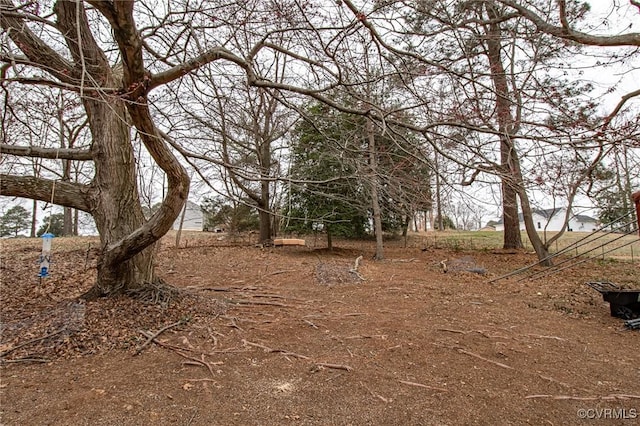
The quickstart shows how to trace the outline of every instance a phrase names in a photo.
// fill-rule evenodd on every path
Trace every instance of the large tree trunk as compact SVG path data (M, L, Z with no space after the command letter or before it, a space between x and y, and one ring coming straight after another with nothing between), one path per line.
M93 36L84 8L84 2L57 0L54 5L56 28L62 36L55 46L65 43L69 54L63 56L32 31L20 14L0 13L0 25L28 60L29 64L76 91L86 111L92 136L91 150L56 149L54 158L48 149L31 150L34 157L94 161L95 175L90 185L72 182L3 174L0 179L0 194L18 196L47 201L88 212L94 217L101 241L101 250L97 267L97 280L93 288L86 294L87 298L134 292L154 281L152 247L171 227L185 203L189 188L189 177L167 146L151 118L147 95L152 88L178 78L187 72L185 67L176 67L155 79L144 67L141 35L134 22L134 1L107 2L96 0L86 0L107 19L122 60L122 75L115 76L107 57ZM169 189L159 209L145 223L138 192L134 156L129 131L134 125L149 154L166 174ZM18 11L11 0L0 0L1 10ZM216 60L214 56L190 62L187 68L196 68L206 61Z
M153 280L152 255L152 247L148 248L122 262L105 255L111 246L132 233L145 222L138 193L133 149L130 140L130 127L124 119L126 110L123 102L116 102L108 105L101 102L85 101L85 107L90 118L90 126L93 140L92 151L95 163L95 177L93 183L98 195L94 201L91 212L100 235L103 255L99 258L97 280L89 295L104 296L137 288Z
M503 245L505 249L518 249L523 247L519 225L517 197L517 188L522 184L515 172L518 160L514 142L511 136L515 131L517 124L513 117L511 110L512 101L506 74L501 57L501 28L498 22L498 13L493 4L485 3L486 10L493 23L488 25L487 50L487 55L490 65L491 76L495 90L498 127L500 134L500 147L502 174L502 191L504 234Z
M510 176L502 175L502 185L503 221L504 226L503 245L503 249L519 249L523 247L522 239L520 229L520 224L518 211L517 192L514 187L514 183ZM503 159L503 165L511 163L508 157L512 156L512 151L509 147L509 144L501 144L501 155ZM504 167L508 169L511 165Z
M33 200L32 207L32 213L31 222L30 235L31 239L36 237L37 223L37 200Z
M549 256L549 251L548 244L544 243L537 232L533 219L532 210L529 204L528 196L525 191L521 191L520 198L522 204L523 216L528 237L535 251L539 261L542 266L552 266L552 262Z
M258 205L259 211L260 242L264 242L270 240L272 237L272 215L270 209L270 185L269 181L265 179L266 180L261 181L261 197Z
M376 251L374 257L375 260L384 260L384 255L383 235L382 226L382 216L379 198L378 178L377 174L378 164L376 154L375 136L373 132L373 127L371 120L367 119L366 127L368 143L368 152L369 166L371 175L370 184L370 192L372 203L374 230L376 241Z

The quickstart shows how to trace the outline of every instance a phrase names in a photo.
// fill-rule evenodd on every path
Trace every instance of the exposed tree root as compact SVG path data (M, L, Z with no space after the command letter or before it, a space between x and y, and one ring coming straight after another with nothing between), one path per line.
M126 295L140 301L145 304L153 305L157 305L167 308L171 302L179 299L183 292L178 288L165 282L164 280L157 278L152 282L147 282L142 287L125 291Z

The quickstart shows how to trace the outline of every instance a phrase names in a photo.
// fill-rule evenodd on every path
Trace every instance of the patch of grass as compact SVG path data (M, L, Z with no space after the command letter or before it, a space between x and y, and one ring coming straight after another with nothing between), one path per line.
M555 242L550 246L550 252L555 253L568 248L566 256L586 255L590 257L603 259L610 262L621 261L640 262L640 240L637 235L622 236L617 234L575 232L566 232ZM427 232L411 233L409 237L410 241L409 246L424 248L444 248L458 251L469 250L479 250L483 251L499 249L503 247L503 233L495 231L449 231L440 232ZM525 232L522 232L522 238L525 249L532 250L531 244ZM553 237L555 233L541 233L541 238L547 240Z

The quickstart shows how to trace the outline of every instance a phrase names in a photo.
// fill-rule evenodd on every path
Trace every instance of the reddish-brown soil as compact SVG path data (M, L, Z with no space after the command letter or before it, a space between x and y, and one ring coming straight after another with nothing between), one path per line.
M148 306L124 297L85 302L76 299L91 286L95 271L95 239L54 240L52 275L40 282L36 277L40 241L23 239L2 241L1 288L2 303L0 389L1 425L375 425L638 424L640 416L640 332L625 329L623 321L610 316L608 303L584 282L603 279L640 288L639 264L595 260L542 279L518 282L516 278L490 283L491 279L535 261L530 253L460 252L431 248L422 252L418 239L409 249L391 241L386 247L386 261L372 261L373 245L368 242L340 242L335 252L302 247L266 248L234 245L213 235L176 250L168 239L159 251L159 276L185 290L185 295L167 308ZM443 274L439 261L447 259L450 265L473 265L487 269L486 275L452 269ZM143 333L155 333L168 326L151 344ZM361 254L358 274L350 272Z

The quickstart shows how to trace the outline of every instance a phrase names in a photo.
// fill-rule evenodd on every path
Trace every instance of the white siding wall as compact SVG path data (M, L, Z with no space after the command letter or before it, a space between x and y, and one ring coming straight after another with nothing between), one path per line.
M551 219L549 219L537 213L533 213L533 220L536 230L540 232L546 231L553 232L557 232L561 230L564 220L565 211L563 209L555 214ZM579 221L575 218L570 219L568 229L575 232L591 232L595 230L598 225L594 222L587 222ZM496 225L495 229L500 232L504 232L504 224L501 223ZM520 223L520 230L526 230L525 225L522 220Z
M182 228L183 230L202 231L203 229L203 214L199 206L194 203L188 202L187 209L185 213L184 220ZM179 229L182 216L182 211L176 220L175 220L172 228L175 230Z

